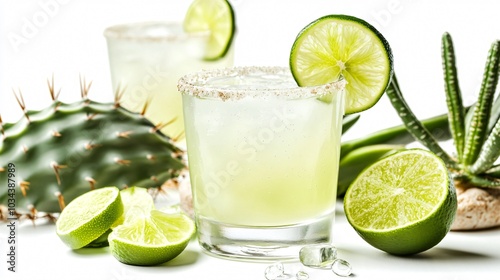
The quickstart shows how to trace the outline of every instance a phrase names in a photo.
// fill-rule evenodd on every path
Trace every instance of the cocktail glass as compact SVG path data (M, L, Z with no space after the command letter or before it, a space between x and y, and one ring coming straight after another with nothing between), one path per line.
M297 87L288 69L279 67L237 67L188 74L179 80L179 90L182 94L188 159L199 242L205 250L218 256L248 259L284 259L297 258L300 248L307 244L330 242L335 208L342 119L344 108L344 79L330 84L313 87Z
M104 35L107 41L109 61L114 92L122 92L121 105L127 109L136 112L141 112L146 105L145 116L154 123L160 126L164 126L161 131L175 140L180 140L184 138L184 126L182 110L182 99L177 90L177 82L181 76L187 73L204 69L227 67L232 66L234 57L232 47L223 58L213 61L207 61L203 59L210 33L184 33L181 23L159 22L143 22L111 26L105 30Z

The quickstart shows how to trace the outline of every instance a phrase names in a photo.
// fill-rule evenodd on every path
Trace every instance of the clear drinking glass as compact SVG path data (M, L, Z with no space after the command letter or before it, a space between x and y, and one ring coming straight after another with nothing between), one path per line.
M342 120L344 109L344 81L340 80L330 84L314 87L297 87L288 69L279 67L235 67L188 74L179 80L179 90L182 94L188 157L199 243L205 250L219 256L253 259L283 259L298 258L300 248L307 244L329 242L334 218Z
M204 69L226 67L233 66L233 52L231 48L224 58L214 61L207 61L203 59L208 41L209 33L184 33L181 23L169 22L143 22L111 26L103 32L107 42L112 82L114 91L123 91L121 102L122 106L134 112L142 112L146 102L149 102L145 116L155 124L165 125L162 132L175 139L184 139L184 126L182 110L182 99L177 90L177 82L181 76L187 73Z

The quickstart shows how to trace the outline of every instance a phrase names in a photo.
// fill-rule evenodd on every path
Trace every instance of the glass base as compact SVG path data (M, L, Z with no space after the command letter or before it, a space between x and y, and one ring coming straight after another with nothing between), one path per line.
M333 222L335 213L333 212L306 223L280 227L247 227L223 224L198 217L197 221L198 233L198 240L202 248L209 254L219 257L244 260L257 261L290 260L298 259L300 250L303 246L320 243L326 243L330 242Z

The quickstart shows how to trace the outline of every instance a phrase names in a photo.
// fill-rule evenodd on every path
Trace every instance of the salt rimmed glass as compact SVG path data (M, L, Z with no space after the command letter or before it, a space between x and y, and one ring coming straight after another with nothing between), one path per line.
M207 47L209 33L185 33L180 22L139 22L108 27L104 32L107 43L112 82L114 92L123 91L121 102L122 106L134 112L141 112L146 102L149 102L145 116L155 124L165 125L161 132L179 140L184 138L184 126L182 110L182 101L177 91L176 85L179 78L187 73L204 69L227 67L232 66L234 56L232 47L223 58L213 61L207 61L202 58Z
M226 69L212 70L189 74L180 79L178 87L182 94L188 157L199 243L207 251L218 256L236 258L265 260L298 258L300 249L303 245L329 242L334 218L338 172L342 118L344 110L344 91L345 81L341 80L325 85L314 87L297 87L288 69L279 67L238 67Z

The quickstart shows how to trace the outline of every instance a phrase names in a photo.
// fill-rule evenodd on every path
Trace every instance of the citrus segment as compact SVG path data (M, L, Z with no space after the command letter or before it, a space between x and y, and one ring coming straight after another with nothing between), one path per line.
M184 240L188 234L190 238L195 231L195 226L191 219L186 215L177 213L175 214L168 214L157 210L153 210L155 211L151 211L151 217L154 222L159 229L164 233L169 242L173 243L185 241Z
M330 15L319 18L308 25L298 34L292 47L290 55L290 65L291 71L296 81L299 86L313 86L330 83L344 77L347 82L346 89L346 114L363 111L373 106L385 92L393 72L393 61L390 46L383 36L373 27L363 20L352 16L342 15Z
M135 211L131 211L135 208L139 208L143 210L147 213L154 209L154 202L152 196L148 192L146 188L136 187L130 187L120 191L120 194L124 208L123 214L115 222L110 228L114 228L121 224L125 222L126 219L132 219Z
M362 238L375 247L392 254L405 255L418 253L431 248L440 242L448 232L454 219L457 207L456 193L447 169L442 160L430 152L419 149L412 149L399 152L384 158L365 169L354 181L348 189L344 198L344 209L349 222Z
M205 55L205 59L210 60L214 60L225 56L231 46L235 31L235 23L234 12L230 3L226 0L195 0L190 6L185 16L183 25L186 32L210 32L210 36Z
M88 192L76 198L67 205L61 213L56 223L56 232L63 242L73 249L81 248L103 235L110 227L123 213L123 206L121 200L119 188L114 187L105 187Z

